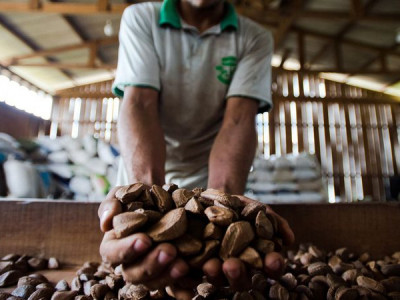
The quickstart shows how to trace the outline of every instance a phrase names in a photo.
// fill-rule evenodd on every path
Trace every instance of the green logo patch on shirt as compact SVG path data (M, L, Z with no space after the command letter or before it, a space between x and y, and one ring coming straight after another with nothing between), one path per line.
M237 58L233 56L227 56L222 58L221 63L220 65L216 66L216 70L220 73L217 74L217 79L221 82L225 84L229 84L231 81L237 65Z

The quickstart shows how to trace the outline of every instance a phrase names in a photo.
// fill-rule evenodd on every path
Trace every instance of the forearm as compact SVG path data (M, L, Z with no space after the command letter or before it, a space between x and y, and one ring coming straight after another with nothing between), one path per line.
M244 192L247 178L255 153L257 145L257 137L254 120L254 116L247 116L236 121L225 122L216 138L212 148L209 160L209 174L208 187L225 191L234 194L243 194Z
M155 104L150 101L147 102L140 98L148 96L146 93L135 91L134 95L128 93L133 91L126 89L125 93L127 94L122 102L118 125L118 134L122 157L127 171L129 182L135 182L139 181L148 184L155 184L162 185L165 180L165 167L166 147L162 129L159 120L158 111L157 107L150 107Z

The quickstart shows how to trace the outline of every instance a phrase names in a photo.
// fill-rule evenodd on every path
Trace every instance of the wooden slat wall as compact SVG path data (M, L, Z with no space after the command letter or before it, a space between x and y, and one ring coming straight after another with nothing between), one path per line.
M397 175L400 167L400 104L382 94L322 79L315 75L293 72L275 72L272 85L274 107L271 112L257 115L257 127L262 154L267 158L275 154L307 152L315 153L320 161L328 185L330 201L340 201L347 202L368 199L383 201L387 198L387 190L390 176ZM94 87L89 86L72 89L64 93L62 98L55 102L52 121L52 131L75 136L82 136L89 133L111 142L117 143L116 124L120 100L110 94L110 80Z
M62 98L57 101L55 100L52 118L52 129L51 131L55 136L57 132L62 135L70 135L73 137L79 137L89 134L112 143L117 143L116 124L119 109L120 99L119 98L108 98L102 98L98 99L94 98Z

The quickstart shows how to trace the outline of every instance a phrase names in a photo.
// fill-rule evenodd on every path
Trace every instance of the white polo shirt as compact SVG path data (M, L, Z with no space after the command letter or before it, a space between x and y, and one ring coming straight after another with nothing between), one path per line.
M232 5L226 2L226 13L222 21L201 34L196 28L185 23L179 15L177 8L177 0L164 0L164 3L147 2L130 6L123 13L119 37L120 42L117 73L113 88L115 94L122 97L126 86L139 86L152 88L160 92L160 121L164 132L167 147L166 174L166 182L173 182L185 188L206 187L208 174L208 161L211 148L222 123L227 99L233 96L240 96L255 99L260 102L260 109L267 110L271 108L271 68L270 64L273 50L273 39L271 33L251 20L236 14ZM119 184L128 184L126 174L121 174Z

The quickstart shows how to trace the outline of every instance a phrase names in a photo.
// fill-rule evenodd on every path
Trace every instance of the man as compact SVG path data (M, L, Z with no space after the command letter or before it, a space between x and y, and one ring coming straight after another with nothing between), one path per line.
M232 6L222 0L165 0L164 3L144 3L131 6L124 11L121 24L118 68L113 88L115 93L123 98L118 126L120 147L126 173L120 179L119 184L127 184L139 181L152 185L173 182L184 188L205 187L218 189L233 194L243 194L249 169L253 160L257 143L255 117L259 109L271 108L270 89L270 63L273 46L271 34L255 23L245 18L237 16ZM151 241L145 234L138 234L116 241L111 224L112 216L121 211L112 190L99 209L102 230L106 232L100 250L104 259L116 263L123 262L133 264L125 274L131 281L144 283L150 287L163 286L174 282L188 272L188 267L184 261L176 258L176 250L171 244L161 244L149 252ZM216 258L206 263L203 268L211 281L224 275L232 286L245 287L249 280L244 266L238 259L230 259L223 264ZM273 253L265 258L265 270L271 275L279 273L283 267L283 259L279 254ZM285 220L279 217L281 231L287 242L293 241L293 234ZM184 299L190 297L185 291L177 297Z

